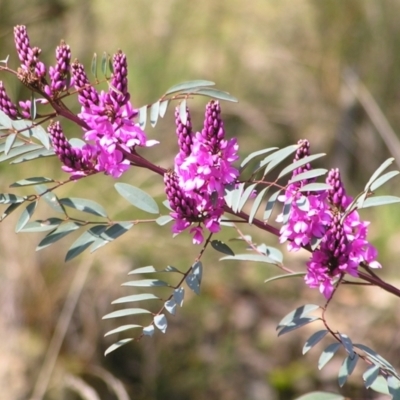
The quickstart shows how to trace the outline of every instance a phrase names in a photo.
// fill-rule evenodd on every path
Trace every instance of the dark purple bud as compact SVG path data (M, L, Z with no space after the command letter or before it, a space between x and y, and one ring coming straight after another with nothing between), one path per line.
M61 41L60 45L56 48L56 63L55 67L50 67L49 73L51 81L51 88L53 92L57 92L68 89L67 87L68 83L68 75L70 71L70 64L71 54L70 47Z
M9 117L14 120L17 119L18 113L17 107L16 106L11 100L8 96L5 89L2 81L0 81L0 110L1 110Z
M225 135L225 131L223 122L221 118L221 110L219 102L212 100L207 104L206 109L203 129L201 134L205 140L209 143L213 153L217 153L219 151L219 147L220 141L224 139Z
M129 101L129 97L127 79L128 72L127 65L126 55L120 50L113 56L113 73L111 81L111 86L109 90L109 95L121 106L125 105Z
M84 107L88 108L92 105L99 105L99 95L95 89L90 83L87 76L85 71L83 65L75 61L71 66L72 74L75 88L78 90L78 100Z
M332 187L328 191L328 196L330 203L341 211L344 211L349 202L349 198L346 196L346 192L342 183L340 174L339 169L335 168L330 170L326 179L326 183Z
M193 143L191 117L190 116L189 108L186 108L186 122L187 123L183 124L180 117L179 105L175 110L176 133L178 137L178 143L180 150L180 154L182 158L185 158L191 154L191 148Z

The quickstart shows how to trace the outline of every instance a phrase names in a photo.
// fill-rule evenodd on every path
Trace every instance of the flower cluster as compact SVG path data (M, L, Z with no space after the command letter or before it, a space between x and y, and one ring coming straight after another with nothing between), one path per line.
M306 283L313 288L319 288L326 298L330 298L334 289L335 282L346 274L357 277L360 263L366 263L372 268L378 268L382 266L376 261L377 251L367 240L367 235L369 222L361 220L356 209L346 215L346 209L352 201L351 197L347 195L341 180L339 170L333 168L328 174L326 181L330 188L324 191L302 194L297 190L308 182L302 182L289 185L285 194L280 199L285 202L291 202L291 207L287 222L282 227L280 233L280 242L288 241L288 249L294 251L313 244L318 243L307 265L308 269L305 278ZM309 155L309 144L305 141L301 141L294 161ZM284 218L282 213L277 220L283 222ZM296 170L294 176L304 171ZM303 170L311 170L308 164Z
M176 220L172 230L175 234L179 233L191 225L196 225L189 231L194 234L193 243L199 243L203 242L203 224L212 234L220 230L220 221L225 203L223 198L225 186L234 183L240 172L231 164L238 159L238 145L236 139L225 140L225 131L222 119L220 106L217 101L212 101L207 104L206 109L204 125L201 132L193 133L189 113L187 109L186 122L182 122L178 107L176 111L176 118L178 142L180 149L175 159L175 173L166 174L165 180L167 197L173 211L170 215ZM183 200L185 207L180 206Z

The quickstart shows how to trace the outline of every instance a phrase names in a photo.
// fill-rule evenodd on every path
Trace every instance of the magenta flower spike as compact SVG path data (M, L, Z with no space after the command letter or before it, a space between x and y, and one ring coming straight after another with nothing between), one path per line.
M78 92L78 99L82 106L86 108L90 108L92 106L97 106L99 103L99 95L95 88L91 85L84 69L83 65L76 61L71 65L73 81L75 87Z
M4 86L2 81L0 81L0 110L1 110L9 117L14 120L17 119L18 115L18 111L16 106L11 100L7 94Z
M70 70L71 51L69 46L62 41L56 49L56 65L49 68L49 73L51 81L51 85L50 87L52 92L55 93L68 89L68 77Z
M175 110L176 134L178 138L179 152L176 157L175 162L177 165L181 165L186 158L190 156L192 148L193 142L193 137L192 126L189 108L186 108L186 123L183 123L180 116L180 109L178 105Z
M109 90L109 94L120 107L124 106L130 99L130 95L128 91L128 71L126 55L120 50L113 56L113 72L111 82L111 86Z

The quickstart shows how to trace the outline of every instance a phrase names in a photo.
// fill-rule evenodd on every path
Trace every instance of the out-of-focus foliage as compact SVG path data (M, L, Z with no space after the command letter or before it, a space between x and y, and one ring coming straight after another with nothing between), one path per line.
M354 191L363 189L368 177L394 149L386 147L368 112L359 103L344 81L350 70L356 74L372 94L396 132L400 132L400 26L398 22L400 3L394 0L324 0L257 0L250 2L231 0L191 2L180 0L120 0L116 2L101 0L1 0L0 5L0 60L10 54L10 65L17 66L17 59L12 43L12 27L18 24L27 24L33 44L42 47L45 61L54 60L53 50L61 38L71 45L73 56L89 66L93 51L114 53L119 47L128 54L132 100L137 106L152 102L172 84L193 79L210 79L239 99L239 104L222 104L229 136L238 136L243 154L269 146L284 146L305 137L310 140L313 153L326 152L333 166L338 166ZM301 280L271 282L266 287L262 282L275 273L265 266L217 263L218 253L210 253L204 260L204 277L201 296L193 299L189 293L177 317L170 318L168 334L155 336L126 346L105 358L103 352L111 342L102 335L115 327L112 320L101 322L101 316L112 311L111 300L133 293L129 288L119 288L129 270L151 263L159 268L175 262L177 267L187 268L197 254L189 239L171 240L169 226L151 230L141 226L92 257L84 255L74 263L64 264L65 241L35 254L36 237L13 234L16 219L11 218L0 226L0 353L0 380L3 398L24 399L45 382L40 372L48 363L45 354L52 337L60 337L58 325L64 323L68 328L60 350L51 352L56 361L46 375L50 380L46 399L76 399L79 388L96 388L101 399L115 399L119 387L106 370L124 383L132 399L290 399L312 390L335 391L338 365L328 364L321 375L314 375L318 351L301 358L301 347L312 332L304 327L297 342L293 336L276 338L275 325L288 311L305 302L318 303L318 293L310 293ZM344 289L332 315L332 324L355 339L364 331L381 355L388 357L399 352L397 302L376 289ZM398 218L394 207L378 209L379 219L372 224L372 239L379 246L385 269L395 276L399 251ZM115 183L106 178L77 184L76 192L86 188L88 196L128 217L131 212L125 201L108 188ZM163 142L153 153L159 163L168 167L177 149L170 111L165 122L160 121L155 131L149 125L146 132ZM27 176L33 165L37 176L46 176L48 168L60 169L56 160L15 168L2 164L0 182L3 187ZM153 196L163 196L162 182L133 169L123 181L142 186ZM371 399L359 383L361 372L356 370L342 393L349 397ZM11 96L23 98L25 93L17 82L1 75ZM78 303L71 318L60 310L75 299ZM285 259L295 267L305 261L297 255ZM193 104L199 114L203 104L196 100ZM79 279L85 284L79 292Z

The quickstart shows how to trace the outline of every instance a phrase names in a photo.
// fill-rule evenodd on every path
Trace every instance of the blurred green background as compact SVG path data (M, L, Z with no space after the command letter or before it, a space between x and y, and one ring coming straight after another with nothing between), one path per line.
M31 0L0 0L0 60L10 55L9 65L16 68L18 64L13 44L12 26L26 24L32 44L42 48L43 60L52 65L55 48L62 38L71 46L73 56L89 67L93 52L110 54L121 48L128 56L131 99L137 107L156 100L169 86L189 79L209 79L241 100L238 104L221 104L229 137L238 136L242 155L267 146L285 146L305 137L311 141L312 151L329 154L319 165L340 167L350 193L356 194L365 184L370 174L389 156L398 154L399 144L375 108L377 103L395 132L400 132L400 2L395 0L254 0L250 2L230 0L192 2L181 0ZM336 358L320 373L316 368L322 344L303 357L300 353L304 340L320 327L311 325L277 339L275 326L287 312L307 302L323 303L323 297L299 281L278 281L264 286L263 281L278 271L264 265L218 262L220 255L211 249L204 259L205 274L200 298L188 293L183 309L169 319L168 333L125 346L105 358L102 353L113 341L103 333L122 324L117 320L101 321L101 317L115 309L110 301L135 291L121 286L131 269L149 264L162 269L168 264L187 269L199 252L185 233L172 241L169 226L157 229L143 225L98 252L64 264L64 254L74 239L70 237L36 254L35 250L40 235L14 234L16 214L3 222L0 231L0 382L2 399L27 399L36 392L36 399L174 400L286 400L315 389L337 391L337 373L344 355ZM379 289L344 287L336 298L328 317L333 328L348 334L354 341L368 344L400 368L397 355L400 350L398 301ZM400 252L399 213L396 205L363 213L363 217L373 221L369 238L379 249L384 275L394 284L400 284L397 271ZM60 190L59 194L89 197L105 206L115 218L134 218L137 214L113 189L114 179L96 176ZM142 153L161 166L172 166L176 148L172 108L155 129L147 128L148 135L161 141L160 146ZM4 163L0 166L1 192L7 192L9 183L38 174L65 179L55 158L11 167ZM119 180L140 186L160 200L164 198L162 180L143 171L132 170ZM361 376L367 366L361 362L341 393L353 399L385 399L362 388ZM12 99L22 99L26 94L17 82L3 73L1 77ZM191 103L193 125L201 129L205 99L196 99ZM304 270L307 253L286 254L287 267ZM259 241L277 246L276 238L243 227ZM399 195L398 179L384 188L387 193ZM67 135L80 137L81 132L72 125ZM356 96L350 86L366 85ZM37 212L47 217L50 211L44 207ZM67 327L65 338L60 334L62 326ZM58 352L57 339L62 343Z

